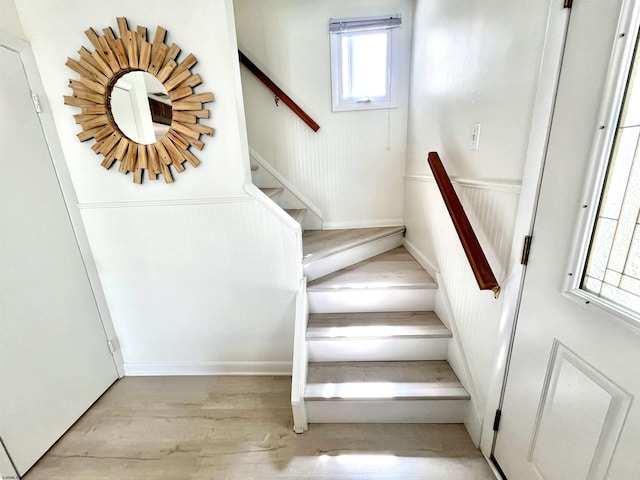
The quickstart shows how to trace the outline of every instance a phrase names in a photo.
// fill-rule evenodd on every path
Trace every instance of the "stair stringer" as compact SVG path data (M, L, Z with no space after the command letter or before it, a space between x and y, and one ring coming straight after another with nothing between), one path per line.
M244 188L245 192L250 196L255 199L277 217L289 228L300 234L299 250L302 254L302 230L297 222L290 216L271 198L258 187L251 183L245 183Z
M322 212L317 206L276 170L269 162L251 147L249 147L251 161L256 163L260 167L256 170L252 170L252 180L258 187L283 188L278 203L283 209L307 209L307 213L302 224L304 230L323 230L323 224Z
M304 399L304 389L307 381L308 361L307 346L305 338L309 313L307 297L307 282L303 272L302 261L303 253L301 225L288 214L254 184L248 183L243 186L247 193L276 217L289 229L295 234L297 247L294 253L297 259L297 275L300 280L300 286L296 298L296 305L294 323L294 352L292 366L292 382L291 401L294 418L294 431L301 434L308 429L307 414Z
M307 279L303 278L300 283L300 287L296 299L293 360L291 400L294 424L294 432L299 433L303 433L308 430L308 418L304 395L307 380L308 366L308 347L306 339L306 333L309 316L309 308L306 289L307 285Z
M296 272L298 280L304 277L302 262L303 253L302 234L301 225L281 208L257 187L250 183L246 183L244 187L245 192L265 208L290 230L294 233L296 240L296 251L292 253L298 261L296 263Z
M471 397L467 404L464 416L464 424L474 444L479 447L483 426L483 418L476 403L477 396L477 390L463 346L460 340L460 335L452 308L449 301L445 281L439 270L418 248L405 238L403 244L406 249L418 262L436 281L438 287L435 291L434 305L433 309L443 323L452 333L452 337L449 341L447 360L456 375Z

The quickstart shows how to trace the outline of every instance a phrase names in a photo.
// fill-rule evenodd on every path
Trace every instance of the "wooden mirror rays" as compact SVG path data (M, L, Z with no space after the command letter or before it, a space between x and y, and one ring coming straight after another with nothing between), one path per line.
M65 104L81 108L81 113L73 116L83 130L77 135L81 143L94 138L95 143L91 148L97 154L103 156L102 166L108 169L119 161L119 171L124 174L133 173L133 182L142 184L145 169L150 180L156 180L160 174L168 184L174 181L172 170L179 173L185 170L185 161L196 168L200 162L189 148L201 150L205 147L200 135L213 135L214 130L210 127L200 124L198 120L209 118L210 112L203 104L213 101L213 93L197 93L193 90L202 83L201 76L190 71L198 60L191 53L181 61L177 61L181 50L175 43L169 46L165 43L166 30L158 25L152 42L147 41L147 28L140 26L130 31L125 17L118 17L117 22L120 38L116 37L111 27L104 28L102 37L91 28L84 32L95 49L93 53L84 47L79 50L80 60L68 58L66 65L80 76L79 80L70 79L69 84L73 95L64 97ZM153 143L147 144L138 143L125 135L115 122L111 108L111 92L119 78L132 71L148 72L156 77L165 89L171 104L171 123L166 134Z

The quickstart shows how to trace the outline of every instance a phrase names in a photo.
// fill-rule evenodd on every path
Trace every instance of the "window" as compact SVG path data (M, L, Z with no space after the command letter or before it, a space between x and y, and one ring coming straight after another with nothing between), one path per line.
M397 94L398 30L401 25L401 15L347 19L330 19L332 90L333 111L397 108Z
M594 165L584 206L584 213L576 242L576 257L571 271L580 273L568 281L568 292L571 297L606 310L634 325L640 323L640 77L638 70L640 66L640 56L637 51L638 27L640 17L634 16L634 35L620 35L610 66L616 66L616 71L610 71L603 109L606 118L604 122L616 126L615 130L607 131L602 138L597 138L593 156Z
M636 54L627 87L610 156L605 182L581 287L589 292L629 310L640 314L640 225L639 221L640 205L640 149L638 144L640 137L640 78L635 74L638 64L638 56Z

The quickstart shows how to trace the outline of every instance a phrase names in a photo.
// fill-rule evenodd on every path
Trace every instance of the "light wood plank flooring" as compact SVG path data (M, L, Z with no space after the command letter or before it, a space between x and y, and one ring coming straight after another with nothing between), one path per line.
M115 384L23 478L27 480L83 479L156 480L189 480L311 479L408 480L419 479L475 480L495 479L478 449L474 447L462 425L346 425L312 425L307 433L300 435L293 433L290 403L290 377L126 377Z
M352 339L379 338L415 338L419 337L442 338L451 338L451 333L442 323L435 313L427 311L428 312L388 312L366 313L330 313L310 314L306 335L306 339L329 339L348 338Z
M403 246L396 248L310 282L308 290L315 291L355 288L436 288L437 286L434 280L407 251Z
M470 399L468 394L446 361L408 361L380 362L369 361L365 362L326 362L310 363L304 399L312 400L335 399L369 399L376 398L419 399L431 398L446 399Z

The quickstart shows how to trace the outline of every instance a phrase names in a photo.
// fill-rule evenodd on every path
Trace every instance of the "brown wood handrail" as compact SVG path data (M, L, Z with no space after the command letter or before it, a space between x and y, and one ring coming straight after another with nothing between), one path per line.
M480 290L492 290L496 299L500 292L500 287L487 260L483 250L478 240L448 175L437 152L429 152L428 161L446 206L477 282Z
M250 71L266 86L274 93L277 98L281 100L315 132L321 127L281 89L258 67L244 54L239 49L238 51L240 62Z

